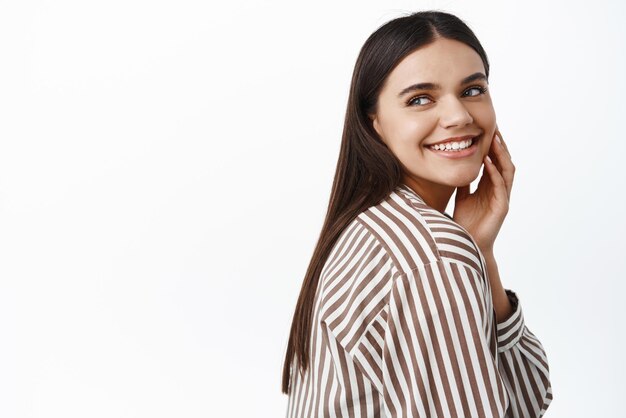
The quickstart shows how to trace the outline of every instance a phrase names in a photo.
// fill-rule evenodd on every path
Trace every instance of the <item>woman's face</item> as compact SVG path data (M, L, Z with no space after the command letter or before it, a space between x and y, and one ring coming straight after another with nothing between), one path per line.
M448 199L456 187L468 185L477 178L484 158L488 153L496 127L496 118L489 91L480 91L487 88L484 66L480 57L472 48L461 42L440 37L434 42L415 51L400 62L387 78L378 99L377 113L369 116L373 119L373 126L383 141L403 165L405 182L423 196L446 195ZM429 147L450 138L479 135L467 150L434 150ZM451 148L463 148L468 144L456 142ZM412 86L428 82L432 86Z

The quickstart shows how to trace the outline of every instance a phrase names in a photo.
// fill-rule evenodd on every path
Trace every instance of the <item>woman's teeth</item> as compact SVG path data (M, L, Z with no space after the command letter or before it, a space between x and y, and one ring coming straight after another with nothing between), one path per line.
M457 142L449 142L445 144L439 144L428 147L434 150L457 151L465 149L471 146L473 142L473 139L469 139L469 140Z

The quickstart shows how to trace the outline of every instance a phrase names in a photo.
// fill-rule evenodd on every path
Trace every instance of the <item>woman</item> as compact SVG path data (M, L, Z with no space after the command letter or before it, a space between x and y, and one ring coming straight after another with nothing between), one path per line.
M426 11L391 20L371 35L362 47L353 74L342 142L327 215L296 305L284 366L282 391L289 394L287 417L538 417L544 414L552 398L547 357L540 341L525 325L517 294L501 284L493 249L495 239L507 213L515 168L498 129L488 86L489 66L486 54L473 32L458 18L444 12ZM475 193L470 193L469 185L485 166ZM444 212L450 199L456 190L453 217Z

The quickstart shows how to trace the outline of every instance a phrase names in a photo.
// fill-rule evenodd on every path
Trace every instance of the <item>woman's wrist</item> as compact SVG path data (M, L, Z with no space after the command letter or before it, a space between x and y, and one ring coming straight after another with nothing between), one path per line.
M506 320L514 313L514 309L500 279L498 268L492 248L491 250L481 251L485 260L488 278L490 283L493 304L496 315L496 321L500 323Z
M485 248L486 247L480 247L480 250L483 255L485 259L490 258L494 260L495 262L494 250L493 252L493 247L489 247Z

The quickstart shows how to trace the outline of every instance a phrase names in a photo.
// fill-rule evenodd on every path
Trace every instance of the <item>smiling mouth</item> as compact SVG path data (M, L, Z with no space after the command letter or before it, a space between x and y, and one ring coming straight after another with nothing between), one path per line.
M479 143L483 135L482 134L468 140L451 142L444 144L438 144L434 146L424 146L429 150L434 153L441 156L451 158L461 158L473 155L476 151Z
M446 151L457 152L469 148L473 145L480 139L481 135L478 135L472 138L460 141L453 141L432 145L425 145L425 147L435 151Z

